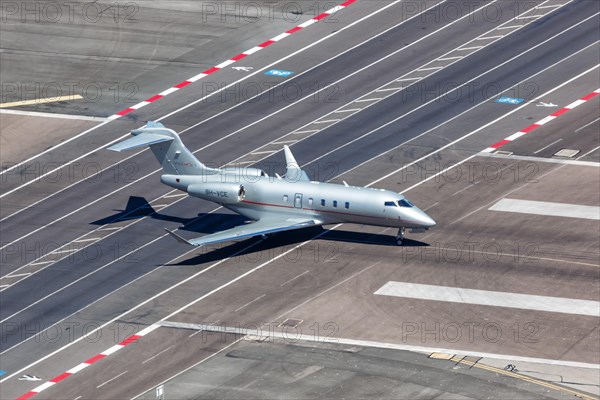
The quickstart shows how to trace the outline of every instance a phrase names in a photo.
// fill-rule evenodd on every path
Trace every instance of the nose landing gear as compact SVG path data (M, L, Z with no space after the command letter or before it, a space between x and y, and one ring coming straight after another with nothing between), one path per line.
M398 246L402 246L403 244L405 229L404 227L400 227L398 233L396 237L396 243Z

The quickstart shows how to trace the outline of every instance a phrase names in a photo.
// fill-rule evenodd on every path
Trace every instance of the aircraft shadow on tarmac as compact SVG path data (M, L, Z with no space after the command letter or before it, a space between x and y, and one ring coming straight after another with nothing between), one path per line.
M104 225L124 221L149 217L153 219L183 224L185 227L179 229L188 230L189 225L196 227L192 231L203 233L212 233L238 225L246 221L246 218L235 214L214 213L208 214L199 214L198 216L190 218L185 218L164 214L154 210L144 197L134 196L130 196L127 204L124 210L112 210L118 212L90 223L94 225ZM197 220L202 221L202 224L193 222Z
M229 242L206 246L198 248L199 255L173 265L195 265L219 260L234 255L241 256L254 254L267 251L272 257L280 254L305 241L320 235L316 243L324 243L321 249L324 255L329 254L334 255L337 247L336 242L369 244L381 246L396 246L394 235L374 234L340 230L330 230L320 227L315 227L294 231L271 235L265 240L256 237L237 242ZM113 210L118 212L90 223L96 225L104 225L117 222L148 217L158 220L179 223L184 225L177 230L198 233L208 234L231 228L245 222L246 218L237 214L221 213L200 214L192 218L185 218L163 214L154 210L144 197L131 196L124 210ZM405 238L404 247L415 247L430 246L427 243ZM185 246L174 241L174 246L181 246L183 253ZM250 248L244 249L254 243L257 243ZM194 237L193 233L188 236Z
M357 232L336 230L331 232L321 227L315 227L272 235L265 240L256 237L237 242L229 242L201 247L199 246L197 255L181 262L167 265L174 266L189 266L218 261L228 257L241 257L248 256L247 259L259 264L271 260L305 241L313 239L317 235L322 234L310 248L305 248L306 253L315 258L315 249L319 252L318 256L323 262L325 258L335 256L340 249L335 242L349 242L382 246L397 246L393 235L376 235ZM403 246L412 247L430 246L429 244L405 238ZM302 250L294 250L292 255L285 260L294 260ZM193 231L192 229L183 228L181 229Z

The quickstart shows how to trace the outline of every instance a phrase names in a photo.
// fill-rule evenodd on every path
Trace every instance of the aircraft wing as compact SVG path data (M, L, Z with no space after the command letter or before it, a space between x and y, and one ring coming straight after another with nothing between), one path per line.
M180 242L194 246L199 246L223 242L227 241L244 239L256 236L278 232L294 230L314 226L323 225L322 221L311 219L297 219L299 218L281 219L268 218L241 225L219 232L188 240L184 238L172 231L165 228L165 230Z

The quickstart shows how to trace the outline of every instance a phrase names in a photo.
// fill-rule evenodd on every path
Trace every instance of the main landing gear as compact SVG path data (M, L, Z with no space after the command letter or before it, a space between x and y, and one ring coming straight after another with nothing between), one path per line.
M396 243L398 246L402 246L403 244L405 229L404 227L400 227L398 233L396 237Z

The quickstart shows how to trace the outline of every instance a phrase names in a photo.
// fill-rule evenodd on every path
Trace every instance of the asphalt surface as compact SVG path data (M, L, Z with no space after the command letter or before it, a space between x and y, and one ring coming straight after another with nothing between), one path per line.
M78 338L88 329L106 323L121 338L136 327L154 322L267 262L267 269L209 297L206 303L177 315L175 320L196 323L219 320L229 323L268 322L330 288L334 288L367 267L370 272L352 290L343 291L322 304L298 310L307 321L336 321L339 336L398 342L397 330L382 326L389 317L411 322L411 315L425 315L423 322L461 320L469 315L448 305L430 307L417 302L372 298L371 293L388 280L420 281L438 285L476 287L483 281L486 289L598 300L598 273L597 222L570 224L556 236L551 219L525 221L526 227L537 226L538 230L515 229L524 222L514 217L506 227L502 216L470 214L507 192L529 182L507 179L491 188L482 183L431 180L407 195L421 207L430 209L440 228L424 237L414 237L411 245L437 247L470 240L480 234L483 240L532 241L539 245L540 257L556 260L548 267L515 268L514 260L453 265L447 259L419 260L419 255L399 265L405 251L392 246L394 231L370 228L344 227L308 244L299 260L279 256L319 232L306 232L275 238L246 250L255 240L180 255L188 250L162 234L162 227L183 228L185 237L220 230L240 221L226 212L204 202L188 198L163 198L154 203L155 215L147 208L113 225L134 195L152 202L169 191L158 183L155 161L147 150L97 178L71 185L84 170L54 180L46 179L15 191L2 199L2 276L33 272L2 291L2 370L13 373ZM316 180L342 179L365 186L423 156L436 152L410 174L396 173L374 185L402 191L426 178L425 172L461 161L552 111L534 104L438 153L443 146L506 115L516 107L493 102L497 96L478 88L498 87L505 91L517 85L519 96L528 101L582 73L582 77L545 99L563 106L598 87L597 71L583 74L598 64L598 16L574 26L597 12L597 4L579 0L433 74L415 85L292 145L293 152ZM278 65L298 72L285 83L312 94L311 87L337 82L331 96L291 104L284 91L274 90L273 97L244 102L237 98L214 96L164 119L163 123L182 133L183 140L201 159L224 165L311 122L325 114L409 72L505 22L510 22L515 3L499 2L504 18L493 22L476 12L472 20L435 22L435 14L413 19L330 61L332 47L339 53L396 24L401 19L393 11L376 15L377 22L360 24ZM461 350L598 364L597 318L552 315L549 319L532 311L516 318L509 308L492 319L507 331L512 325L532 322L546 334L535 346L519 341L462 343ZM517 156L550 157L555 146L576 148L592 162L597 141L597 99L506 148ZM201 98L207 87L191 89L140 111L129 118L113 122L30 163L64 162L113 140L144 122ZM540 162L535 173L550 173L530 197L550 198L569 181L565 176L581 175L580 186L573 184L552 201L586 204L598 198L597 167L578 173L580 166ZM117 339L106 334L98 342L80 341L52 358L38 374L50 379ZM126 227L59 261L35 266L25 266L53 249L106 224ZM103 386L103 396L140 393L185 367L175 356L160 378L147 373L132 386L130 381ZM340 26L376 9L379 4L369 2L340 15ZM253 62L256 69L291 52L275 46ZM105 167L123 157L99 150L84 160ZM296 47L332 31L323 23L291 45ZM206 272L132 311L127 310L206 268ZM474 90L451 99L443 88L454 87L474 82ZM23 183L23 175L9 174L2 182L3 194ZM12 396L32 385L12 379L2 389ZM48 398L68 384L73 395L91 379L58 385L47 392ZM260 165L281 172L281 153L266 158ZM239 314L232 312L265 292L265 285L273 293ZM62 332L54 341L34 334L54 325ZM473 306L477 322L489 317L486 307ZM261 74L252 79L261 86L277 82ZM287 288L280 285L307 270L311 271ZM236 79L241 73L223 70L223 81ZM21 212L14 212L55 192L51 197ZM342 314L357 301L357 314ZM479 166L498 160L478 157ZM200 361L199 355L190 355L188 363ZM564 342L550 351L547 343ZM74 329L67 336L64 330L69 322ZM135 357L151 357L147 350ZM439 33L420 39L446 25ZM396 309L409 315L394 315Z

